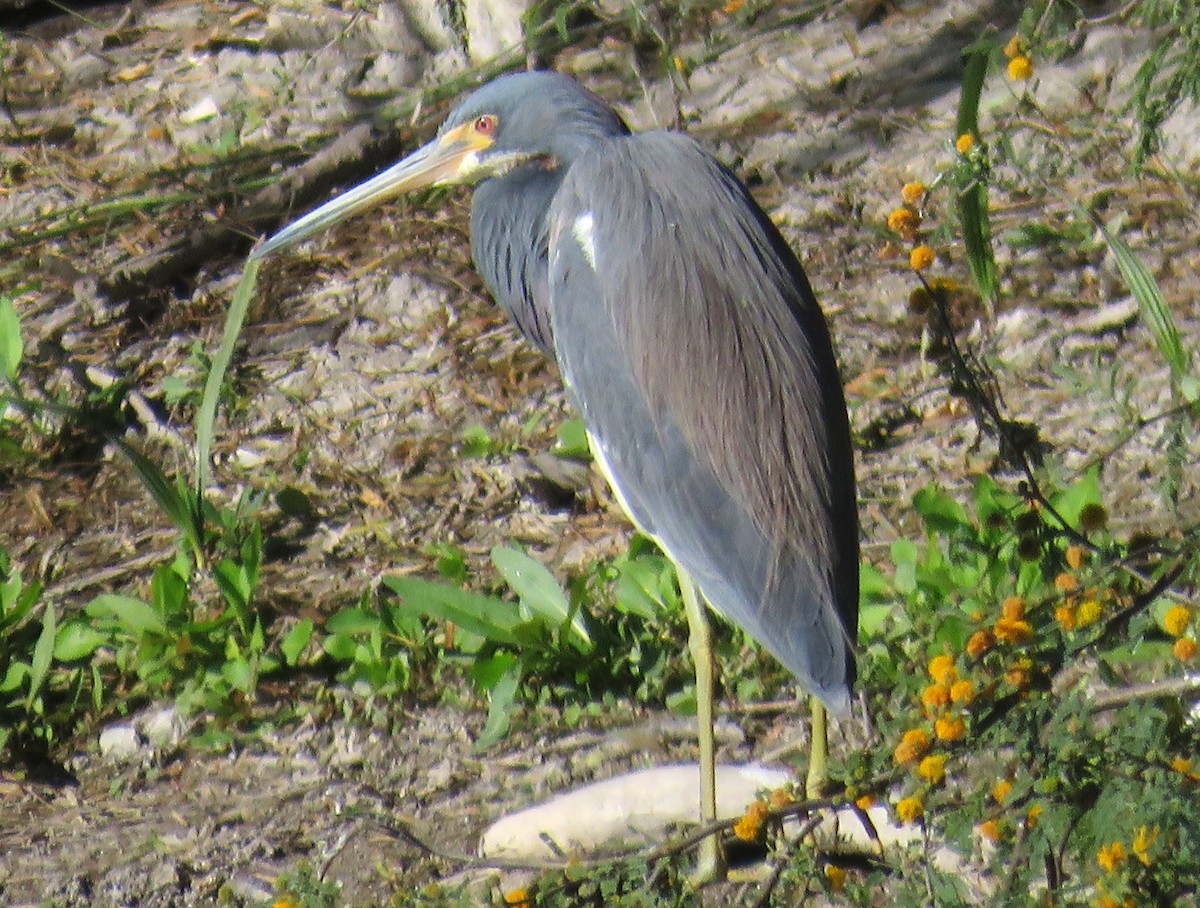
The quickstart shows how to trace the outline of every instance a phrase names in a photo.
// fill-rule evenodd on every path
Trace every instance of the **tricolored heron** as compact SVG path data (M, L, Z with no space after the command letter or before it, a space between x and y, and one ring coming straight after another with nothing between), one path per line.
M488 287L528 340L557 361L568 392L588 428L592 450L626 513L676 563L697 674L703 817L715 817L715 775L712 730L712 655L707 622L696 593L773 653L814 697L813 734L808 779L810 795L824 781L827 740L824 706L842 716L850 710L858 600L858 527L852 452L845 403L826 322L796 255L741 182L689 137L667 130L632 134L612 107L565 75L532 71L501 77L479 88L452 112L434 140L389 169L329 202L272 237L251 255L258 259L403 191L431 185L474 182L471 233L473 260ZM701 856L701 876L722 872L717 841L709 839Z

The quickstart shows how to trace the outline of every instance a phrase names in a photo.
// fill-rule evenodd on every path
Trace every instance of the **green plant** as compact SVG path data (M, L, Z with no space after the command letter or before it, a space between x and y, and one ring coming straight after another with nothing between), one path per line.
M662 619L661 608L679 607L673 572L660 554L644 548L610 565L598 564L588 576L574 579L565 590L544 566L516 548L498 547L491 552L493 564L516 598L512 600L469 592L451 584L397 576L384 577L383 584L389 595L381 606L393 626L406 628L414 636L414 621L431 619L443 623L442 644L448 657L468 660L468 677L489 699L489 714L477 746L486 748L504 736L523 702L553 701L577 707L607 693L631 693L639 699L662 694L667 686L681 683L681 672L668 672L672 657L683 651L682 643L651 624ZM460 582L462 577L457 559L442 553L443 569ZM600 612L605 588L612 588L611 611Z
M277 894L273 899L263 903L264 908L336 908L343 903L341 897L341 886L336 882L323 879L317 869L307 862L302 862L296 869L279 875L273 883Z

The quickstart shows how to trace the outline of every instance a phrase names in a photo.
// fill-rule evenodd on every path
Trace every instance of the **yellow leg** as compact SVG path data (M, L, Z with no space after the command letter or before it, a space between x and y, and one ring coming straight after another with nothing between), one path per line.
M827 718L826 709L819 699L814 696L810 698L811 710L811 738L810 757L805 787L806 797L810 799L821 798L828 780L827 763L828 748L827 731Z
M714 658L708 619L695 587L689 576L677 566L678 579L689 627L689 645L695 668L701 792L701 818L706 823L716 819L716 778L713 712ZM701 842L697 869L690 880L696 886L724 879L726 870L718 836L714 834Z

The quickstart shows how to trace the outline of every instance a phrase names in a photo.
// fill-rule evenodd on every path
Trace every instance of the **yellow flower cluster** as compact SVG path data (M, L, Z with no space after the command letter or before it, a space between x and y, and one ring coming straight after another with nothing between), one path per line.
M943 753L924 757L917 766L917 774L931 784L937 784L944 780L946 757Z
M934 250L926 244L918 242L919 238L921 218L918 208L928 189L922 182L914 181L904 185L901 190L901 197L903 205L892 210L887 217L887 225L890 230L898 234L907 243L912 244L909 256L909 264L915 271L924 271L932 265L936 257Z
M932 247L926 244L919 244L912 249L910 253L910 267L915 271L922 271L926 270L932 266L936 258L936 254Z
M1009 78L1015 81L1025 81L1032 77L1034 70L1032 63L1025 51L1024 42L1018 37L1014 36L1008 43L1004 49L1004 53L1008 60L1007 70Z
M1176 605L1169 609L1163 617L1163 628L1170 636L1179 637L1185 633L1190 622L1190 614L1187 608L1181 605Z
M904 733L900 742L893 751L893 759L899 765L906 765L914 763L924 755L930 749L931 741L928 732L921 728L914 728Z
M971 151L975 144L975 139L973 135L969 133L963 133L956 138L955 146L956 150L962 155L966 155Z
M968 640L965 648L968 655L973 658L978 659L994 646L996 639L994 634L988 630L979 630L972 634Z
M1096 859L1100 867L1109 873L1116 873L1131 855L1144 866L1149 867L1153 862L1152 850L1157 842L1159 835L1158 828L1143 825L1136 830L1132 841L1127 849L1122 841L1113 841L1100 847Z
M1159 833L1158 827L1150 827L1143 825L1136 832L1131 846L1131 850L1136 858L1145 866L1149 867L1152 862L1150 851L1157 841Z
M1101 847L1097 853L1097 863L1106 871L1110 873L1116 872L1127 857L1126 849L1121 841L1114 841Z
M1013 788L1012 783L1006 780L1000 780L993 786L992 793L993 801L1002 806Z
M900 820L905 823L911 823L916 821L924 816L924 810L923 805L920 799L916 797L906 797L897 802L896 807L896 813Z
M1094 624L1103 617L1111 604L1121 605L1121 598L1117 592L1111 589L1102 590L1095 588L1082 589L1078 576L1070 572L1063 572L1056 576L1054 583L1056 590L1065 595L1062 602L1054 608L1054 618L1062 630L1068 632L1080 630ZM1065 559L1069 567L1077 571L1084 563L1084 552L1080 547L1072 546L1065 551Z
M744 814L733 827L734 834L740 839L747 842L754 842L759 841L762 835L769 812L768 804L762 800L757 800L749 806Z
M1163 629L1171 636L1177 638L1173 645L1173 655L1180 661L1189 661L1197 656L1197 642L1186 635L1189 627L1192 623L1192 617L1188 608L1182 605L1175 605L1166 612L1162 620Z
M947 742L957 741L965 738L965 722L960 716L943 715L935 721L935 734L938 739Z

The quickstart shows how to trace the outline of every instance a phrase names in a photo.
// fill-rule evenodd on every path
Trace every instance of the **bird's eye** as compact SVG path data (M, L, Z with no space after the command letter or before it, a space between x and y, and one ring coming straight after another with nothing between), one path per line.
M491 115L481 115L474 121L474 130L481 135L490 136L495 134L497 127L497 121L495 116Z

